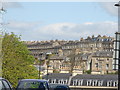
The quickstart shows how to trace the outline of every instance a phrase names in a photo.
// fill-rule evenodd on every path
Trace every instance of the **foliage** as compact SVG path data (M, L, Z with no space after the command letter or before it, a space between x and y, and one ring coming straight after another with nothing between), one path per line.
M31 56L27 48L28 47L24 45L22 41L20 41L20 37L17 36L13 33L10 34L6 33L3 38L2 47L3 60L2 63L2 71L3 69L2 74L3 78L5 78L9 80L13 86L14 87L16 87L17 84L19 79L25 79L29 78L27 79L37 78L38 76L38 72L34 66L33 67L34 58L35 57Z
M106 74L119 74L118 73L118 71L114 71L116 72L112 72L110 73L110 72Z
M118 71L117 71L113 74L118 74Z
M44 65L45 61L46 60L40 60L37 58L35 58L34 64L37 65Z
M91 74L91 70L84 71L87 73L85 74Z
M60 71L56 69L55 70L54 68L53 73L60 73Z
M2 77L2 35L0 35L0 77Z

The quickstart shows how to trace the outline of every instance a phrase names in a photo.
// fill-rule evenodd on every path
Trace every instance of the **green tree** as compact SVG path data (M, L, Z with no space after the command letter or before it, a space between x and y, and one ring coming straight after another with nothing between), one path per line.
M2 64L2 76L10 81L13 86L13 87L17 87L16 86L18 82L18 80L23 79L27 79L38 78L38 72L34 66L33 65L34 60L35 60L33 56L31 56L29 51L28 50L26 45L24 44L23 43L20 39L21 38L17 36L13 33L10 34L6 33L3 38L2 45L2 51L3 57L2 61L3 59Z
M2 38L3 38L2 34L0 34L0 77L2 77ZM0 33L1 33L1 32L0 31Z

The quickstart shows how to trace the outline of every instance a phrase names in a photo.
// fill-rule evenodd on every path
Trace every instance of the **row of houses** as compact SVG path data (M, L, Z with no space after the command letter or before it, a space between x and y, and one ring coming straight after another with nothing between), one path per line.
M105 74L114 73L114 71L112 68L113 57L112 59L113 52L99 51L97 52L91 53L79 54L75 55L65 56L54 55L49 58L49 65L47 65L47 60L45 60L45 61L42 65L43 68L44 66L44 69L40 69L43 71L43 74L52 73L72 73L76 75L77 74L81 74L86 73L91 74L89 73L94 74Z
M35 41L37 42L33 41L35 42L24 42L27 44L28 48L32 53L32 55L36 56L40 53L42 53L40 52L46 53L50 52L54 54L58 54L60 49L61 50L63 51L63 55L67 55L71 53L73 49L78 49L79 52L86 52L90 51L89 52L99 51L103 50L101 51L112 51L113 49L113 44L114 38L105 36L100 37L102 36L98 35L97 37L91 36L93 37L88 37L87 39L83 39L76 41L78 40L74 41L66 41L62 40L62 41L57 40L53 41L54 40L41 42Z
M113 56L114 38L105 36L102 36L98 35L97 37L91 36L93 37L88 37L85 39L81 38L80 40L76 41L67 41L61 40L63 41L58 40L52 41L54 40L49 41L33 42L25 42L25 43L30 51L31 51L31 53L34 57L39 59L44 60L44 62L41 66L45 68L40 70L42 70L44 74L51 73L74 73L75 75L78 74L88 73L95 74L99 74L114 73L113 69L112 68ZM45 58L48 53L51 54L48 59Z
M82 74L78 74L74 76L73 77L71 73L52 73L44 76L43 75L43 79L46 79L50 82L48 83L55 84L65 84L71 86L83 86L90 87L88 86L97 87L102 87L100 88L104 87L108 88L109 87L117 87L118 85L118 75L96 75Z

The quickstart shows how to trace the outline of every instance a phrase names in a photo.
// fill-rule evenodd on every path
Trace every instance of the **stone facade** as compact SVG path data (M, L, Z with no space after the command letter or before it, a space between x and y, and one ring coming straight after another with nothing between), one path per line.
M93 37L88 37L85 39L81 38L80 40L76 41L67 41L61 40L63 41L58 40L52 41L54 40L49 41L25 42L25 43L30 51L31 51L31 53L34 57L41 58L41 52L42 54L42 58L43 56L45 61L46 52L47 53L52 53L52 55L53 56L49 57L49 67L45 68L48 69L48 72L56 72L63 73L65 72L78 74L86 73L86 71L90 71L93 74L104 74L113 72L112 67L112 63L113 57L112 59L113 53L113 44L114 38L105 36L102 36L98 35L97 37L91 36Z

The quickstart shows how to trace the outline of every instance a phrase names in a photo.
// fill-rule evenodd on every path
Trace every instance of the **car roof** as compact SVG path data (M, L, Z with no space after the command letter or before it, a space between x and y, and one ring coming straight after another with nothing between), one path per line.
M49 88L55 88L64 87L69 88L69 86L68 85L60 84L49 84Z
M34 81L45 82L49 82L47 80L39 79L23 79L19 81Z
M49 84L50 87L62 86L69 87L67 84Z
M4 78L0 77L1 80L4 80L2 79L7 80Z

